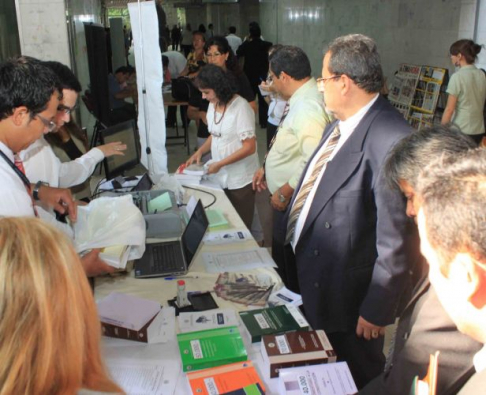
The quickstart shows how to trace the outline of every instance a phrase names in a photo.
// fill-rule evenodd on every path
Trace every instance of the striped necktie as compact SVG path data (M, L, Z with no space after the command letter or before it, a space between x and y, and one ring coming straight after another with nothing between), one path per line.
M284 108L284 110L277 129L269 145L269 147L265 156L263 162L262 166L265 172L265 165L267 158L268 155L272 147L276 140L277 136L278 133L286 117L289 112L289 102L287 102Z
M313 168L310 176L301 187L297 195L289 215L285 244L290 243L294 237L296 224L305 202L317 179L322 170L323 170L329 161L332 154L338 143L341 134L338 126L336 125L327 142L325 148Z
M14 155L14 163L16 167L17 167L19 171L26 175L25 169L23 163L23 162L18 155ZM30 184L25 184L26 190L30 197L32 202L32 206L34 213L35 217L39 217L35 204L34 200L31 194L31 189Z

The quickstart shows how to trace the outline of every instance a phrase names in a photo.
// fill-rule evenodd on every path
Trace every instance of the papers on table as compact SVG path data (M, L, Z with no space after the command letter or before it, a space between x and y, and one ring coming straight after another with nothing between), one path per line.
M215 310L204 311L198 312L180 313L178 317L179 328L182 333L211 329L230 326L238 326L238 321L234 309L217 309Z
M107 359L105 362L115 382L128 394L144 394L165 395L174 393L180 370L180 364L175 363L169 359L162 361L148 361L120 359Z
M143 175L139 176L136 176L124 178L122 184L121 182L121 187L124 188L132 188L136 186L140 181L143 176ZM113 190L115 189L113 184L112 181L114 180L109 180L102 182L99 186L99 191Z
M126 269L126 266L130 250L129 246L125 245L119 245L117 246L112 246L103 248L100 252L99 257L101 259L111 266L117 269Z
M161 306L157 302L124 294L112 292L112 293L97 303L99 317L101 321L110 324L120 326L124 328L135 330L139 330L161 310Z
M268 300L269 307L272 307L280 305L291 305L297 307L303 304L301 295L295 293L289 290L285 287L284 287L276 291L273 291Z
M276 267L276 265L269 254L267 248L258 248L257 249L249 250L224 252L202 253L202 256L207 272L212 273L247 271L267 267Z
M239 273L230 273L226 272L220 274L214 288L217 295L222 298L231 302L257 306L261 307L265 306L274 284L270 276L266 275L258 275Z
M218 245L234 243L250 240L252 239L251 233L247 230L226 230L228 231L208 232L204 239L204 243L210 245Z

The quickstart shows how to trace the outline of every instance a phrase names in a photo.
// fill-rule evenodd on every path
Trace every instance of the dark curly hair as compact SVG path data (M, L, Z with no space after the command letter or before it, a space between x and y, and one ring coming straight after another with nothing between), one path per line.
M234 76L229 72L213 64L209 64L204 66L198 75L195 80L196 86L200 89L210 89L214 90L216 96L221 104L227 104L237 92L237 84Z
M229 55L226 61L226 68L230 71L236 76L240 75L242 72L237 59L230 46L226 38L222 36L214 36L207 41L204 48L206 53L211 46L216 46L221 54L225 54L228 53Z

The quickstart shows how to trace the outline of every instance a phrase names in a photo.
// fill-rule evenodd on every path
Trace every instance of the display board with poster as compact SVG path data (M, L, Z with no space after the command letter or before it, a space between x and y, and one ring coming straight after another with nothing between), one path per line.
M430 66L422 66L407 64L401 64L399 69L394 78L390 92L388 97L390 101L415 129L419 129L433 125L437 104L442 86L447 76L447 69Z

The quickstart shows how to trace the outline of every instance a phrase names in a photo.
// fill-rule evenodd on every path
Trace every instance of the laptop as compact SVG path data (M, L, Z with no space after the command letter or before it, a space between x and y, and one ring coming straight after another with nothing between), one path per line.
M198 249L202 243L203 238L208 228L209 224L204 208L200 200L199 200L181 237L174 240L146 244L146 250L143 256L135 262L135 278L144 278L164 276L174 276L187 274Z

